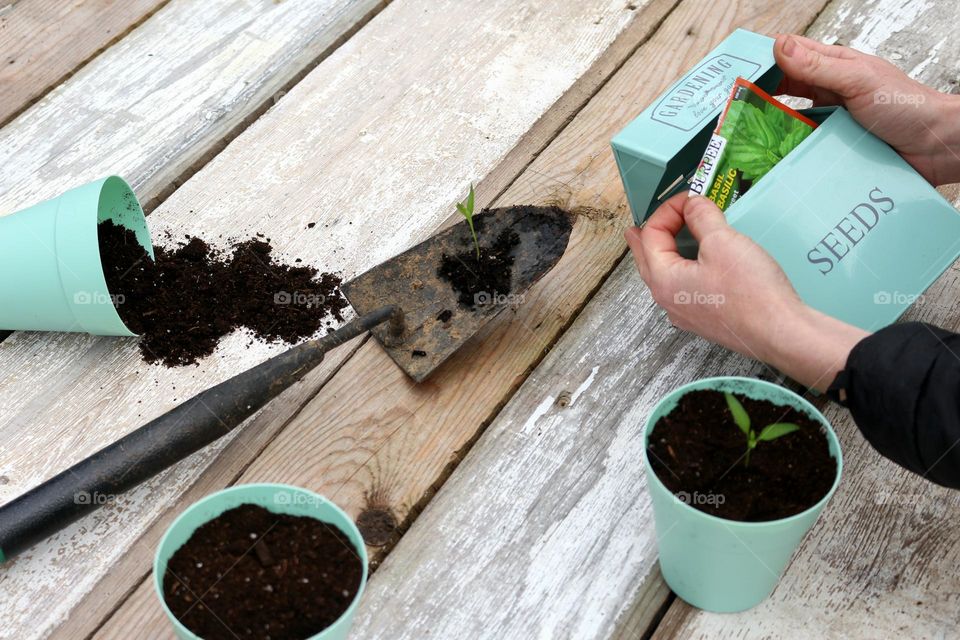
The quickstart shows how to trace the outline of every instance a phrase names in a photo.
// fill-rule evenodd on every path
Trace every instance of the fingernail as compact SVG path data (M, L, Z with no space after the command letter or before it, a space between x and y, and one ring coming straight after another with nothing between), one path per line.
M783 54L788 57L792 57L796 50L796 40L792 36L788 36L784 42L782 49Z

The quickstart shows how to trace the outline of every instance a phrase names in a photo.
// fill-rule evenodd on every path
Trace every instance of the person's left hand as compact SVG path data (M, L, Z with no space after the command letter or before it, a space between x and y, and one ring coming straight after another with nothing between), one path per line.
M729 226L722 211L712 202L701 196L689 198L686 192L671 198L658 208L642 228L629 228L625 235L642 278L648 285L655 301L666 310L671 322L679 328L691 331L745 355L763 360L769 357L769 345L777 343L778 328L784 325L777 320L800 312L804 306L781 268L759 245ZM684 259L677 251L676 235L685 223L700 245L697 260Z
M642 228L629 228L625 234L642 278L650 288L655 302L665 308L672 323L737 352L770 364L806 386L824 391L843 367L852 348L869 334L865 331L825 315L804 304L780 267L757 243L729 226L723 212L712 202L701 196L690 198L683 192L673 197L659 207ZM678 252L676 235L685 224L700 245L697 260L684 259Z

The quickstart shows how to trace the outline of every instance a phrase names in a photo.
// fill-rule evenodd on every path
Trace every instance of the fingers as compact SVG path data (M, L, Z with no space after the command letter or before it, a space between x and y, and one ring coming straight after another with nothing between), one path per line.
M822 103L828 103L835 99L849 98L857 94L861 89L864 76L869 74L869 70L864 63L864 54L836 45L826 45L797 35L780 35L773 48L777 64L785 73L787 80L783 88L791 94L815 99Z
M702 242L703 238L710 233L717 230L728 226L725 215L714 202L702 196L696 196L687 199L684 205L682 216L691 233L698 242Z
M624 235L634 257L635 262L642 279L650 285L655 280L660 280L666 272L665 268L678 261L684 261L677 250L676 235L683 226L683 207L687 197L685 192L675 196L663 203L646 222L643 228L637 227L628 228Z
M855 59L865 54L850 48L838 45L829 45L801 35L792 35L791 37L795 39L802 45L807 48L821 53L830 57L846 59ZM792 34L780 34L777 38L785 37Z
M633 256L636 266L641 277L645 282L649 282L649 270L647 266L642 247L641 236L643 230L639 227L629 227L624 233L625 238Z
M648 268L655 271L674 263L685 260L680 256L677 246L676 236L684 225L683 212L684 206L689 197L685 192L673 196L662 204L647 221L642 231L639 235L640 245Z
M644 280L648 281L664 268L686 260L678 252L676 237L685 223L694 237L699 242L710 233L728 226L723 212L711 201L701 196L689 197L687 193L680 193L664 202L648 220L642 229L635 227L628 229L625 233L625 238L633 253L636 264Z

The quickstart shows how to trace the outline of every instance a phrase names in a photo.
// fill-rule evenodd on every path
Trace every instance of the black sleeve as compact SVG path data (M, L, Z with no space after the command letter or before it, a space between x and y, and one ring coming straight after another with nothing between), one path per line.
M927 324L914 322L894 325L881 330L858 343L850 353L846 366L831 386L829 395L849 407L855 421L864 436L880 454L935 483L960 489L960 336Z

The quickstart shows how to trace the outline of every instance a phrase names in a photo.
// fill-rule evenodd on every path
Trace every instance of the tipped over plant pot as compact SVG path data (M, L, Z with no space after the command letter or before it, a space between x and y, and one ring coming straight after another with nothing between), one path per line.
M131 231L145 252L152 256L153 250L147 225L141 206L129 185L119 177L111 176L68 191L57 197L12 214L0 217L0 275L0 329L81 332L99 335L134 336L118 315L115 303L120 304L108 289L102 265L98 237L98 224L108 220Z
M363 539L351 518L324 497L304 489L280 484L237 485L206 497L185 510L170 527L159 544L154 561L154 587L178 637L187 640L230 638L271 638L275 640L343 640L347 636L367 578L367 557Z
M782 387L756 379L727 377L700 380L676 389L659 402L645 424L643 453L647 483L653 503L662 575L673 591L689 604L708 611L735 612L751 608L766 598L773 590L794 551L838 486L842 467L841 447L829 423L816 408L798 395Z

